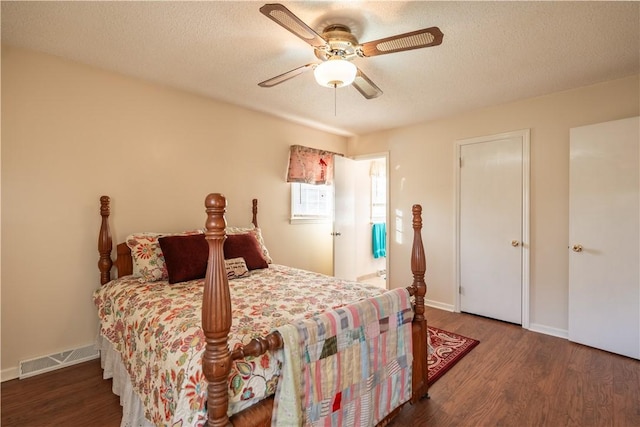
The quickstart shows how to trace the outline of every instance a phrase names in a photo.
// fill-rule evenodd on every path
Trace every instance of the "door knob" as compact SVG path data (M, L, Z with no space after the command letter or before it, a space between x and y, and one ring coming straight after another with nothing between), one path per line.
M577 244L575 245L573 245L572 250L575 252L581 252L583 251L583 247L581 245Z
M334 236L341 236L341 233L339 232L332 232L331 235Z
M514 247L518 247L520 244L521 243L517 240L513 240L512 239L511 244Z

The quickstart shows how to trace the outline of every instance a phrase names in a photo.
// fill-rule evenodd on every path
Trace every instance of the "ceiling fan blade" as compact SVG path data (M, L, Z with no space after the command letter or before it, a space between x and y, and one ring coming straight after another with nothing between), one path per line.
M318 34L284 6L276 3L277 4L266 4L260 8L260 12L297 36L315 48L321 48L327 45L327 42Z
M366 99L370 99L375 98L383 94L383 91L374 83L359 69L358 70L354 81L352 84Z
M310 63L286 72L277 76L264 81L257 84L262 87L272 87L292 78L314 68L318 64Z
M392 53L408 50L440 45L443 39L443 34L438 27L432 27L423 29L365 43L361 45L362 56L366 57Z

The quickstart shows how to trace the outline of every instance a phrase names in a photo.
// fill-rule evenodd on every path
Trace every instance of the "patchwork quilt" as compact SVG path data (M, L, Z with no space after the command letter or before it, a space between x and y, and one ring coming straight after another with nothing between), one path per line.
M412 335L411 328L413 313L408 292L404 289L399 289L306 319L302 319L278 329L285 342L284 348L277 353L284 367L277 387L272 425L301 426L374 426L400 405L411 398Z

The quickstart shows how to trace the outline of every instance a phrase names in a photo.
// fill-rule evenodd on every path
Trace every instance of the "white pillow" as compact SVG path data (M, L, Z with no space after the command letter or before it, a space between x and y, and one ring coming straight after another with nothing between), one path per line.
M249 271L246 265L244 258L238 257L240 258L227 259L225 262L226 271L228 280L231 280L247 276L249 275Z

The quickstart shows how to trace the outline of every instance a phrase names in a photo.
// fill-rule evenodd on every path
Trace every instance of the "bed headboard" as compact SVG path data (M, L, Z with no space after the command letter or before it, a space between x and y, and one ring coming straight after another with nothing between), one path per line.
M110 197L105 195L100 197L100 213L102 218L98 241L98 246L99 258L98 265L100 273L100 283L103 285L111 280L111 271L114 266L116 270L116 277L122 277L133 273L133 262L130 249L124 242L116 245L116 257L114 261L111 256L113 245L109 224L110 208ZM257 213L258 215L258 199L252 199L252 224L258 228Z

